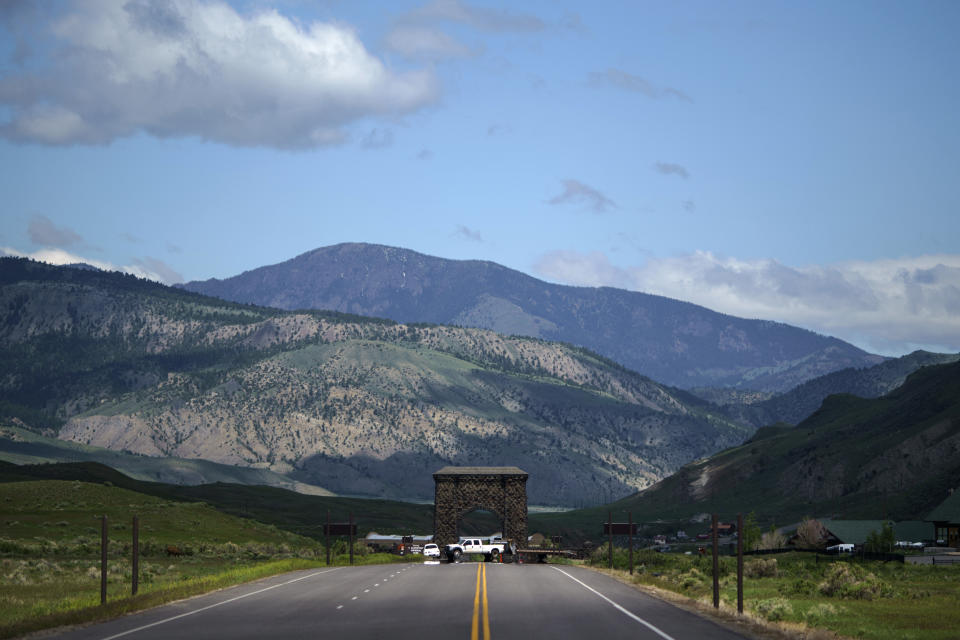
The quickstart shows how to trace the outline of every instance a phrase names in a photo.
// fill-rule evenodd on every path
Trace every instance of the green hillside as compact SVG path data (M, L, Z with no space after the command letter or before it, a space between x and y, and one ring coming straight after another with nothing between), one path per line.
M0 356L10 366L0 382L0 418L6 423L71 442L156 458L200 460L266 471L341 494L424 500L432 497L432 471L451 464L517 465L531 473L531 503L573 506L606 502L654 483L689 461L744 440L753 431L685 392L665 387L596 354L569 345L457 327L410 325L327 312L289 312L224 302L115 273L52 267L24 260L2 259L0 263Z
M924 367L911 375L901 387L881 398L867 400L848 395L830 396L814 414L795 427L771 427L760 429L749 442L687 465L647 490L602 507L537 516L537 525L546 532L595 538L610 509L616 519L624 520L629 510L636 521L664 529L682 528L691 533L706 529L706 522L690 522L699 514L718 512L725 520L754 511L760 523L787 524L808 515L846 519L920 520L945 499L960 477L960 363Z
M20 465L85 461L98 462L115 469L134 479L173 484L207 484L219 482L273 486L316 495L333 495L323 488L294 481L286 476L269 470L220 464L200 459L187 459L168 457L148 457L52 438L18 427L0 426L0 460Z
M92 462L30 465L0 464L0 484L42 479L88 483L113 487L173 503L204 503L219 512L249 521L269 524L287 531L316 539L322 539L322 527L329 513L332 522L346 522L352 514L361 536L373 530L382 533L430 533L433 527L433 504L419 504L382 500L307 495L275 487L221 483L194 486L174 485L136 480L102 464Z

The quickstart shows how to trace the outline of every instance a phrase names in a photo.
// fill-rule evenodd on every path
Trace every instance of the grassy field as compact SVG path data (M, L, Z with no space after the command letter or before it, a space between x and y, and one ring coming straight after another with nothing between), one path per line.
M0 483L0 637L9 637L43 628L109 618L126 612L287 571L325 566L325 549L315 540L249 519L226 515L203 503L171 501L112 486L75 481L45 480ZM108 519L108 605L100 606L100 518L104 514ZM141 558L138 596L131 597L132 516L139 517ZM407 559L385 554L369 554L364 544L355 545L355 561L359 564L402 561ZM333 547L335 564L349 563L345 540L339 540ZM180 555L168 555L169 546L175 546Z
M807 553L789 553L775 556L748 557L745 561L744 602L747 613L766 621L795 629L805 627L828 630L847 637L875 640L956 640L960 622L960 565L936 566L836 559ZM632 582L668 590L712 605L712 561L710 557L644 551L635 553L635 571ZM721 603L724 609L736 611L736 558L722 556L720 568ZM592 566L607 567L606 546L595 551L589 562ZM627 550L615 549L615 568L627 568Z

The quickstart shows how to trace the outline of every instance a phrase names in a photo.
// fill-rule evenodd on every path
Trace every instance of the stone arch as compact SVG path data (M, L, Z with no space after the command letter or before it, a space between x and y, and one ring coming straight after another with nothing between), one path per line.
M520 546L525 546L527 535L527 507L526 484L528 474L516 467L445 467L433 474L435 482L435 510L434 541L441 547L457 540L459 522L462 517L475 510L487 510L497 515L503 523L503 536Z

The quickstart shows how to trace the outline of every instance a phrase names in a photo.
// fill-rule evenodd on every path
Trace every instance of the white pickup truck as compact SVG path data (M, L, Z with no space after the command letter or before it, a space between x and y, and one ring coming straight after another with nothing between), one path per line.
M497 538L486 541L480 538L462 538L459 542L451 544L445 545L445 554L450 562L457 562L463 555L472 554L482 554L486 561L500 561L504 554L513 554L512 550L508 541Z

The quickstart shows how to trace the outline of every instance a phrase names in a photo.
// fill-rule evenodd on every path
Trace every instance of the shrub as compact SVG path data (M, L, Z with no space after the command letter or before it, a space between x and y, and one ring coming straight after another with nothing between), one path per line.
M758 600L753 607L754 612L769 621L778 621L783 619L793 613L792 605L785 599L780 597Z
M754 578L767 577L776 577L779 575L777 559L773 558L767 559L759 558L748 561L744 565L744 573L746 577Z
M679 585L684 589L690 589L705 583L706 581L704 574L695 567L691 567L687 572L678 576Z
M842 610L830 603L819 603L810 608L804 615L804 621L811 626L815 626L822 623L827 619L838 615Z
M781 594L787 596L793 596L797 595L806 596L812 595L816 593L818 589L818 585L811 580L799 578L789 583L782 584L779 590Z
M871 600L875 598L891 594L892 589L875 575L859 567L843 562L833 563L826 573L824 581L818 585L819 592L829 597Z

